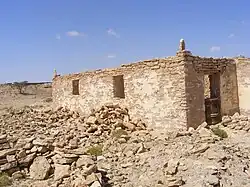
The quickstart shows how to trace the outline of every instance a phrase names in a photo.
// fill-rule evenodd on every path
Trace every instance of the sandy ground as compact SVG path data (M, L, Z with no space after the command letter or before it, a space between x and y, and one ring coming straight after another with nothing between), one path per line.
M9 86L5 86L1 85L0 88L0 113L7 108L11 107L16 108L20 108L20 107L33 105L34 106L38 106L44 105L42 106L50 105L52 100L51 96L52 92L50 85L45 84L43 85L35 85L27 86L25 89L24 94L19 94L17 89L14 88Z

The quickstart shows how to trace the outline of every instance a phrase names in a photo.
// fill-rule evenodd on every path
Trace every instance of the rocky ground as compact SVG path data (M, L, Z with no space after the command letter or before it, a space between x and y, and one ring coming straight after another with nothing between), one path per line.
M51 89L50 85L33 86L26 87L25 94L18 94L17 90L4 86L0 90L0 187L8 186L19 187L129 187L250 187L249 153L250 149L250 121L248 117L237 114L231 117L224 116L222 123L209 128L205 123L195 130L191 128L186 132L166 133L160 133L148 128L141 119L131 119L128 110L117 106L105 106L95 111L89 117L84 117L75 112L70 111L64 108L60 108L54 111L50 109L51 99Z
M54 111L49 108L34 109L33 107L26 107L19 109L10 109L0 116L0 167L1 171L0 180L0 186L27 187L104 187L230 187L245 187L250 186L250 162L249 158L250 146L250 122L248 117L236 114L232 117L223 117L223 122L215 126L209 127L205 123L195 130L191 128L187 131L168 134L156 132L149 128L139 119L130 119L129 110L111 105L100 108L87 117L82 117L78 113L70 111L64 108L60 108Z

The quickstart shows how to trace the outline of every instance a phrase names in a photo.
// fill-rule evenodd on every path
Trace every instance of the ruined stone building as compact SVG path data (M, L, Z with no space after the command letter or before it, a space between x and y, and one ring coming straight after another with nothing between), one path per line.
M186 50L184 40L181 40L179 49L175 56L159 59L153 59L125 65L114 69L106 69L60 76L55 75L52 85L54 106L61 106L82 112L84 114L90 114L92 109L98 108L108 103L118 104L129 109L130 117L141 118L150 127L157 129L167 130L176 129L186 129L191 126L195 128L206 120L210 124L215 123L220 121L223 115L231 115L239 111L238 87L237 83L236 64L234 59L224 58L205 58L197 56L193 56L191 52Z

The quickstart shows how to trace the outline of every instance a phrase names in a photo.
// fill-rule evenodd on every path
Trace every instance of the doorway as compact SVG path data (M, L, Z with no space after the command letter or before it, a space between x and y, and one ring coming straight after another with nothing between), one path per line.
M220 73L212 73L214 74L205 75L204 78L204 86L205 106L205 113L206 121L208 125L213 125L218 123L222 121L221 111L221 107L220 88Z

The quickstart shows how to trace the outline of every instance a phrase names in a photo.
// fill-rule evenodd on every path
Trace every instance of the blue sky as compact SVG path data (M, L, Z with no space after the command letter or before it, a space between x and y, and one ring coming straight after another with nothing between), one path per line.
M44 81L51 81L54 67L61 74L79 72L87 70L118 66L122 64L155 57L175 56L181 38L185 39L187 47L194 55L209 56L235 56L241 54L250 57L250 15L249 10L250 0L209 0L205 1L197 0L2 0L0 4L0 20L1 24L0 35L0 83L27 80L31 82Z

